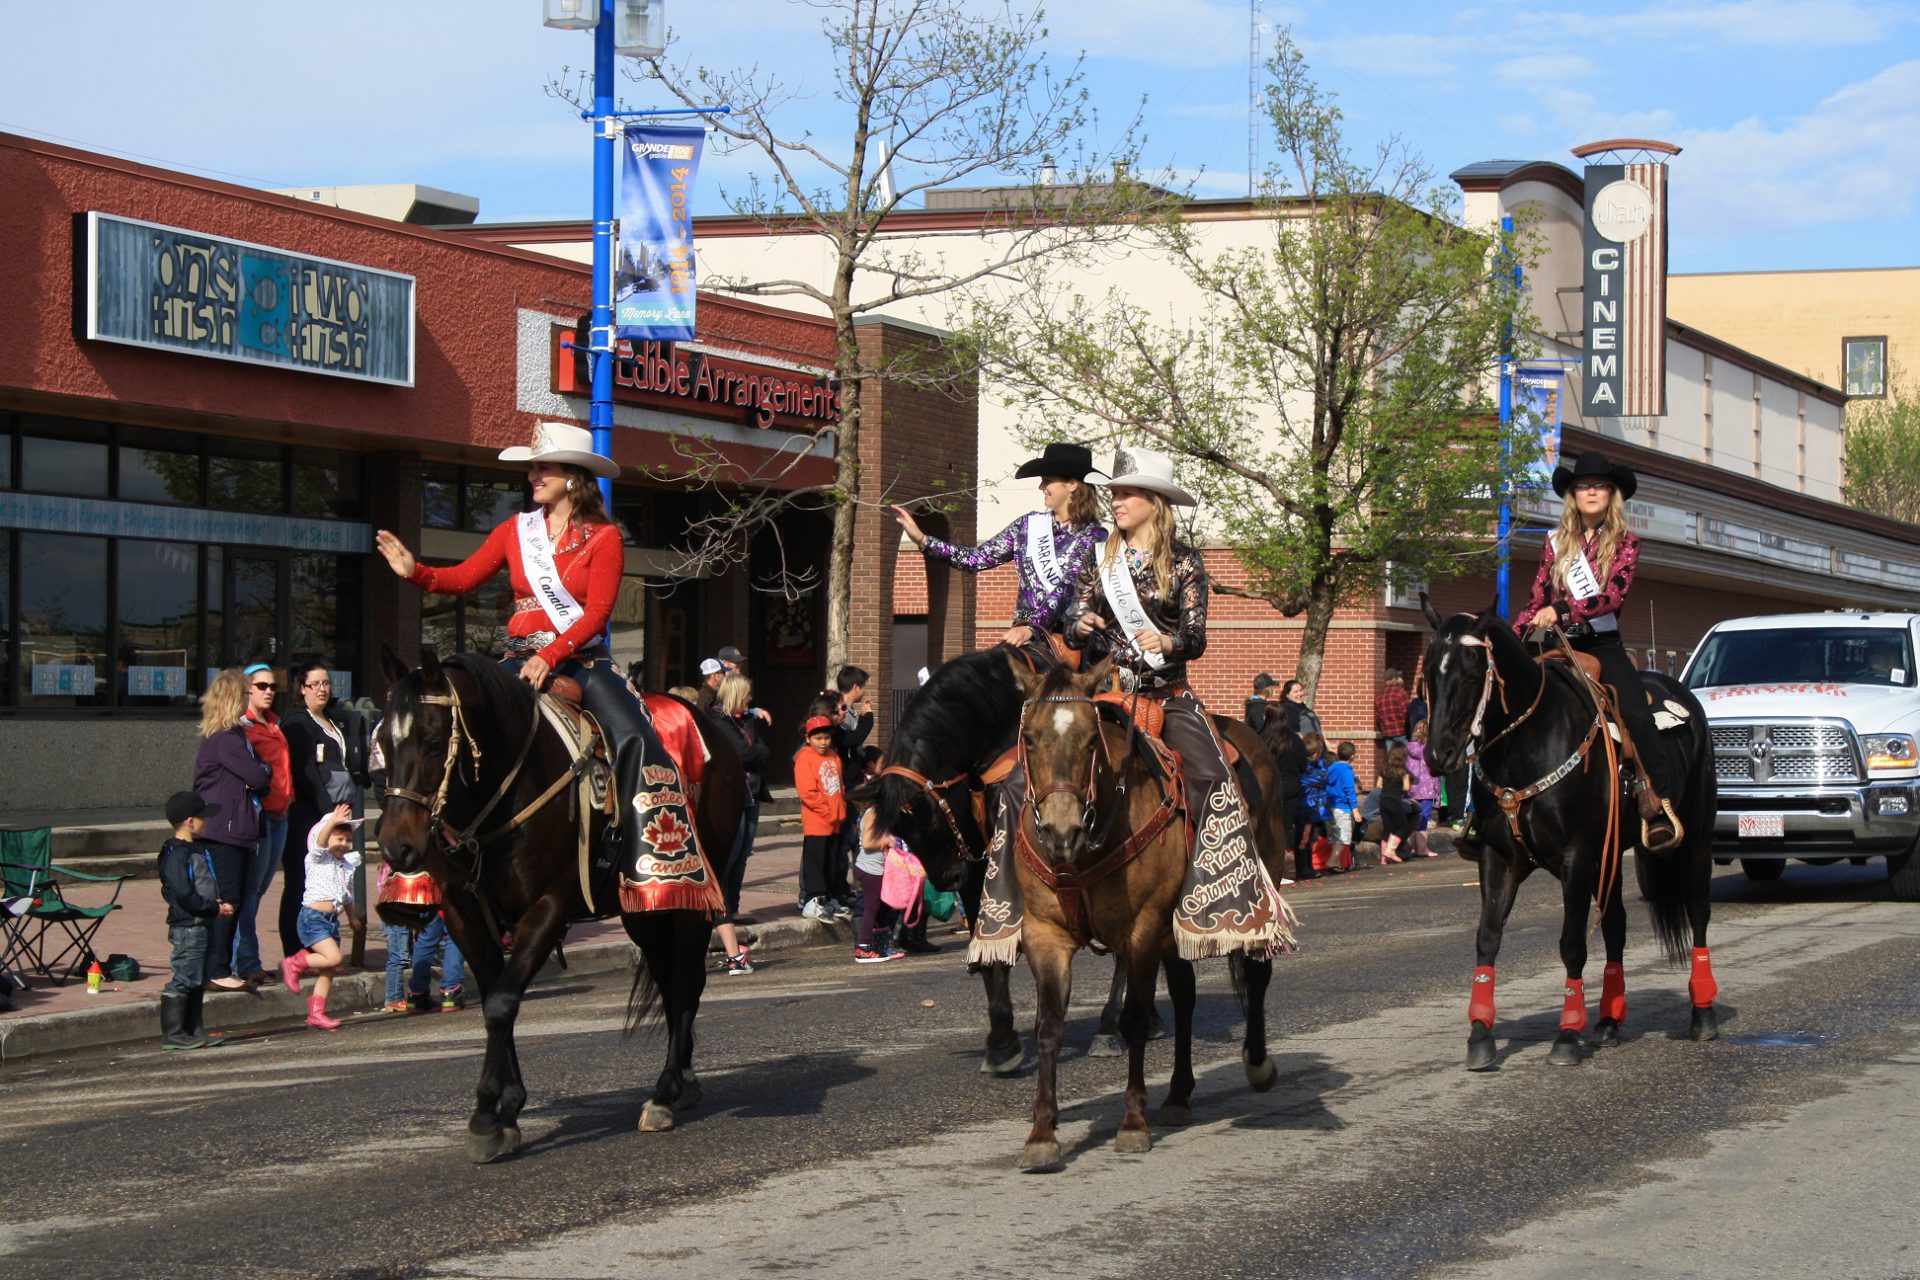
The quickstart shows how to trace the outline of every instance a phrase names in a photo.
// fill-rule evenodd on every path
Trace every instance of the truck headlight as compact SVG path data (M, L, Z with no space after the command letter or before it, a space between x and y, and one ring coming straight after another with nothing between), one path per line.
M1916 749L1916 738L1905 734L1883 734L1863 736L1862 742L1869 770L1913 770L1920 762L1920 755Z

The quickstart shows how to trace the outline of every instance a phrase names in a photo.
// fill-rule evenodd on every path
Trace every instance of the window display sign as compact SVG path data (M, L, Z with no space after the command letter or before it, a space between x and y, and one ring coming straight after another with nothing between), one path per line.
M182 697L186 695L187 667L181 666L129 665L126 670L127 695L141 697Z
M414 277L301 254L90 210L87 215L84 292L85 334L90 339L402 386L414 385Z
M91 664L53 663L36 663L31 666L31 692L33 696L63 696L90 697L96 693L95 667Z

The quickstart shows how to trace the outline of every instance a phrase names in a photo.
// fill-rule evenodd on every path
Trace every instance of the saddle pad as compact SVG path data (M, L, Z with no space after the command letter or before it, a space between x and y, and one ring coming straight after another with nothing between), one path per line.
M699 713L678 698L649 692L643 695L643 701L659 738L678 768L684 782L690 786L698 786L703 780L708 755L694 717Z

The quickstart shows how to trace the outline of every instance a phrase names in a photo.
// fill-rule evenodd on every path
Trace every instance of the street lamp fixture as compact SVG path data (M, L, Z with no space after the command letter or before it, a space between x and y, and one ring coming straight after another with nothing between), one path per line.
M551 28L566 30L591 30L598 23L599 11L597 0L544 0L544 25Z
M619 0L615 8L614 48L617 55L639 58L659 57L667 47L665 0Z

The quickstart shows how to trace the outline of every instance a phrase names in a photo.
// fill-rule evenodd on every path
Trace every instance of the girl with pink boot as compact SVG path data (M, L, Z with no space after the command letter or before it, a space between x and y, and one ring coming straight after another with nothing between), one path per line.
M352 831L362 820L352 818L350 805L342 804L321 818L308 833L304 898L297 917L296 930L304 949L282 961L281 972L287 987L298 995L302 976L311 972L317 980L308 1001L307 1026L326 1031L336 1031L341 1023L324 1012L332 983L332 973L342 961L338 916L352 897L352 872L361 862L361 854L354 849Z

